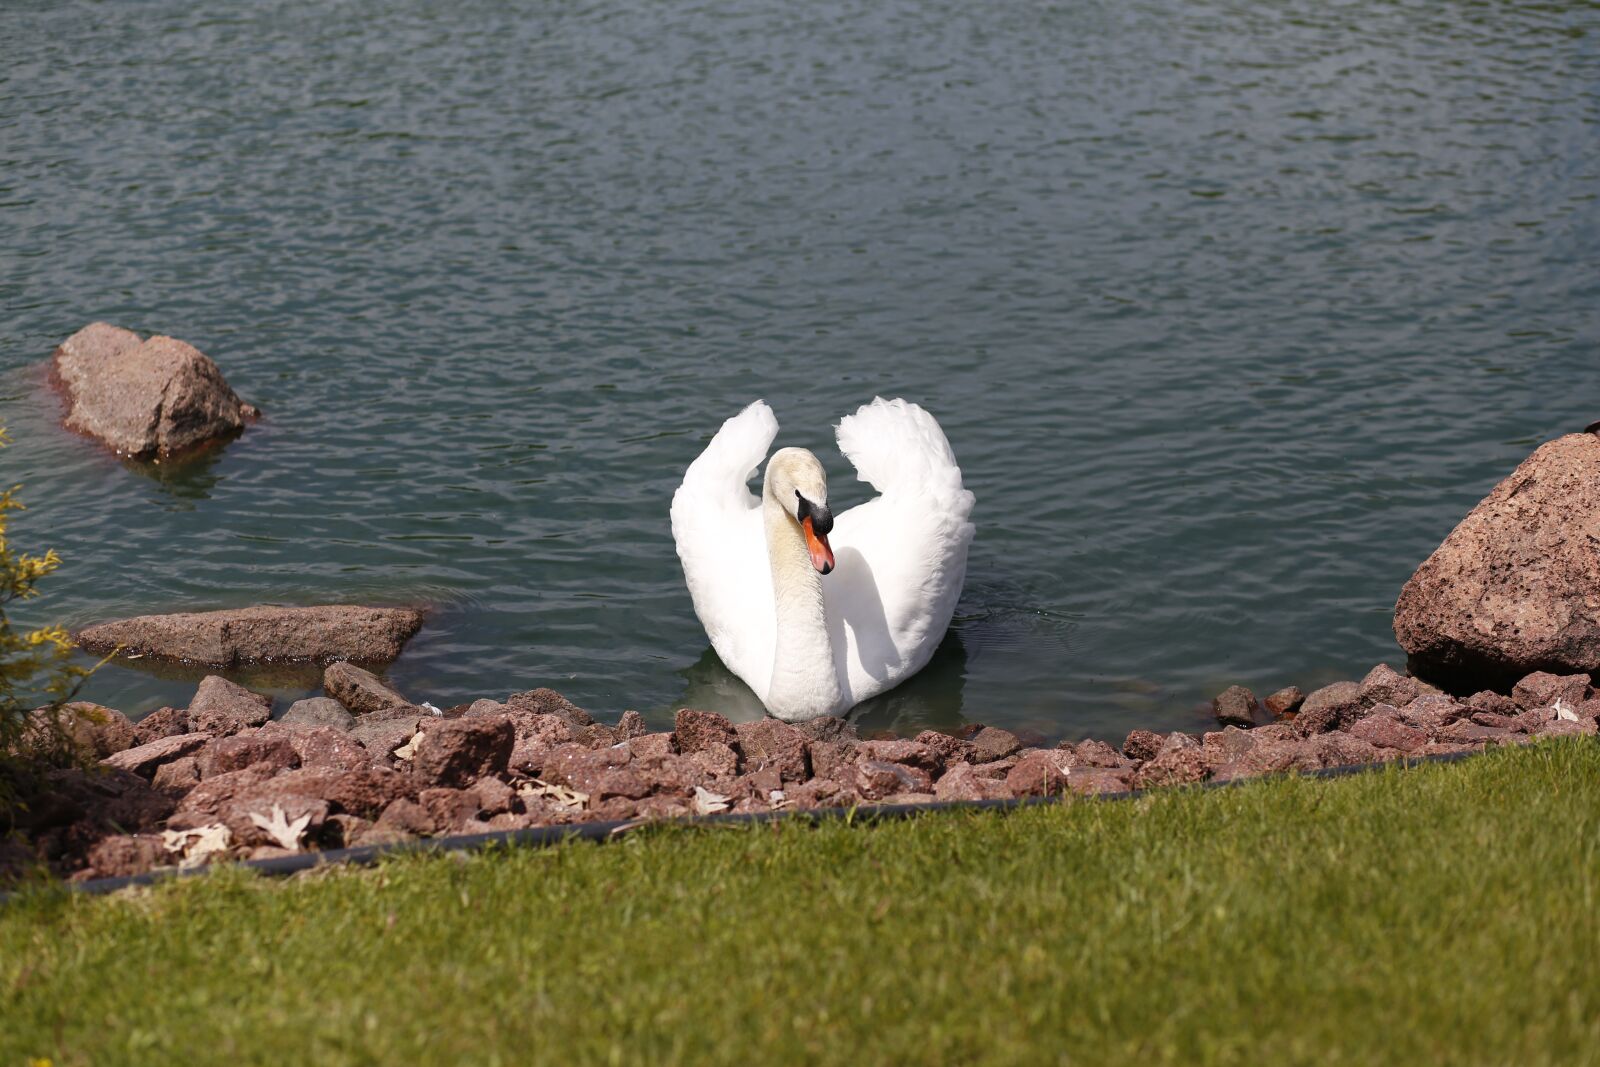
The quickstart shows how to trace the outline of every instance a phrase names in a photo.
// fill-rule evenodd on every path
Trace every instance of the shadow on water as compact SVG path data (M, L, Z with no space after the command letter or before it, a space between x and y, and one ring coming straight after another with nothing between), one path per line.
M959 635L953 631L945 637L928 665L901 685L852 709L848 716L863 737L886 732L908 737L926 729L952 731L965 723L961 713L968 657ZM758 720L764 716L765 710L751 689L723 665L712 648L707 648L695 663L679 672L685 683L679 706L718 712L737 722Z
M168 510L181 511L194 510L196 502L208 499L222 477L216 468L228 443L234 438L230 436L206 444L177 456L151 460L128 458L121 460L125 468L148 479L171 501Z

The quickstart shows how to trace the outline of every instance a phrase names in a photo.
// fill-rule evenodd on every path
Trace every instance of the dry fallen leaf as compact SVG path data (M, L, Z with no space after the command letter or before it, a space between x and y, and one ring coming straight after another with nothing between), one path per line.
M694 791L693 807L696 814L705 815L720 813L729 809L729 797L708 790L697 785Z
M274 802L269 818L253 812L249 817L254 824L267 832L281 847L294 851L300 851L300 841L312 816L308 813L290 823L280 804Z
M407 743L394 751L393 756L397 759L409 761L413 758L421 741L425 734L419 730L411 738Z
M783 790L771 790L768 795L769 805L773 810L777 810L788 807L790 802Z
M204 863L211 854L225 851L229 845L231 834L225 824L217 823L190 830L163 830L163 846L167 851L181 854L179 868L188 869Z
M1579 717L1574 710L1561 699L1559 697L1553 705L1553 709L1556 714L1558 720L1577 722Z
M564 811L581 811L589 800L589 796L565 786L549 783L540 779L535 778L517 789L518 795L525 797L541 797L551 801Z

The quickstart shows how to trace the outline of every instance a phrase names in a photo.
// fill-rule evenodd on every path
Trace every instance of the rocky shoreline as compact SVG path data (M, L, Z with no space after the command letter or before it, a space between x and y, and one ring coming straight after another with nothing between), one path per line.
M1262 699L1234 686L1213 701L1219 728L1201 735L1133 730L1119 748L1098 739L1035 747L1007 730L973 724L954 734L926 731L911 739L861 738L847 721L831 718L795 727L772 719L737 724L716 713L681 708L671 731L651 732L636 711L604 725L551 689L537 689L442 710L405 697L362 668L338 661L324 672L326 696L298 701L274 719L270 700L216 675L203 680L187 708L163 707L135 723L115 710L83 703L70 706L77 737L99 759L100 767L52 771L49 792L26 812L21 837L0 848L0 870L40 862L72 880L133 875L164 867L581 822L677 818L712 814L1122 792L1476 750L1548 736L1597 734L1600 700L1587 674L1530 673L1507 695L1487 690L1459 700L1387 666L1304 695L1292 687Z

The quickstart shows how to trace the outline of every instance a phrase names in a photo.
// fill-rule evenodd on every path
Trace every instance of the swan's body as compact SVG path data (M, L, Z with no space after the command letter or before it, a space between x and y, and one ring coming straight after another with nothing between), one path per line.
M945 436L933 417L913 403L878 399L842 420L836 432L840 450L880 495L833 518L827 508L826 477L814 455L801 449L782 449L770 460L760 500L746 488L777 434L773 411L760 400L727 421L687 471L671 505L673 531L696 612L723 663L749 686L771 714L790 722L843 713L858 703L895 686L926 665L947 629L961 590L974 527L968 520L973 505Z

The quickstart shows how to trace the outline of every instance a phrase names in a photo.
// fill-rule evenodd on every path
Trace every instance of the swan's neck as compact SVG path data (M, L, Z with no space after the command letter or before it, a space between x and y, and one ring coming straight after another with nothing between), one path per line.
M797 721L835 712L842 697L827 627L821 577L812 564L799 525L780 503L767 496L764 500L764 520L776 611L776 642L772 677L766 702L768 709L782 720Z

